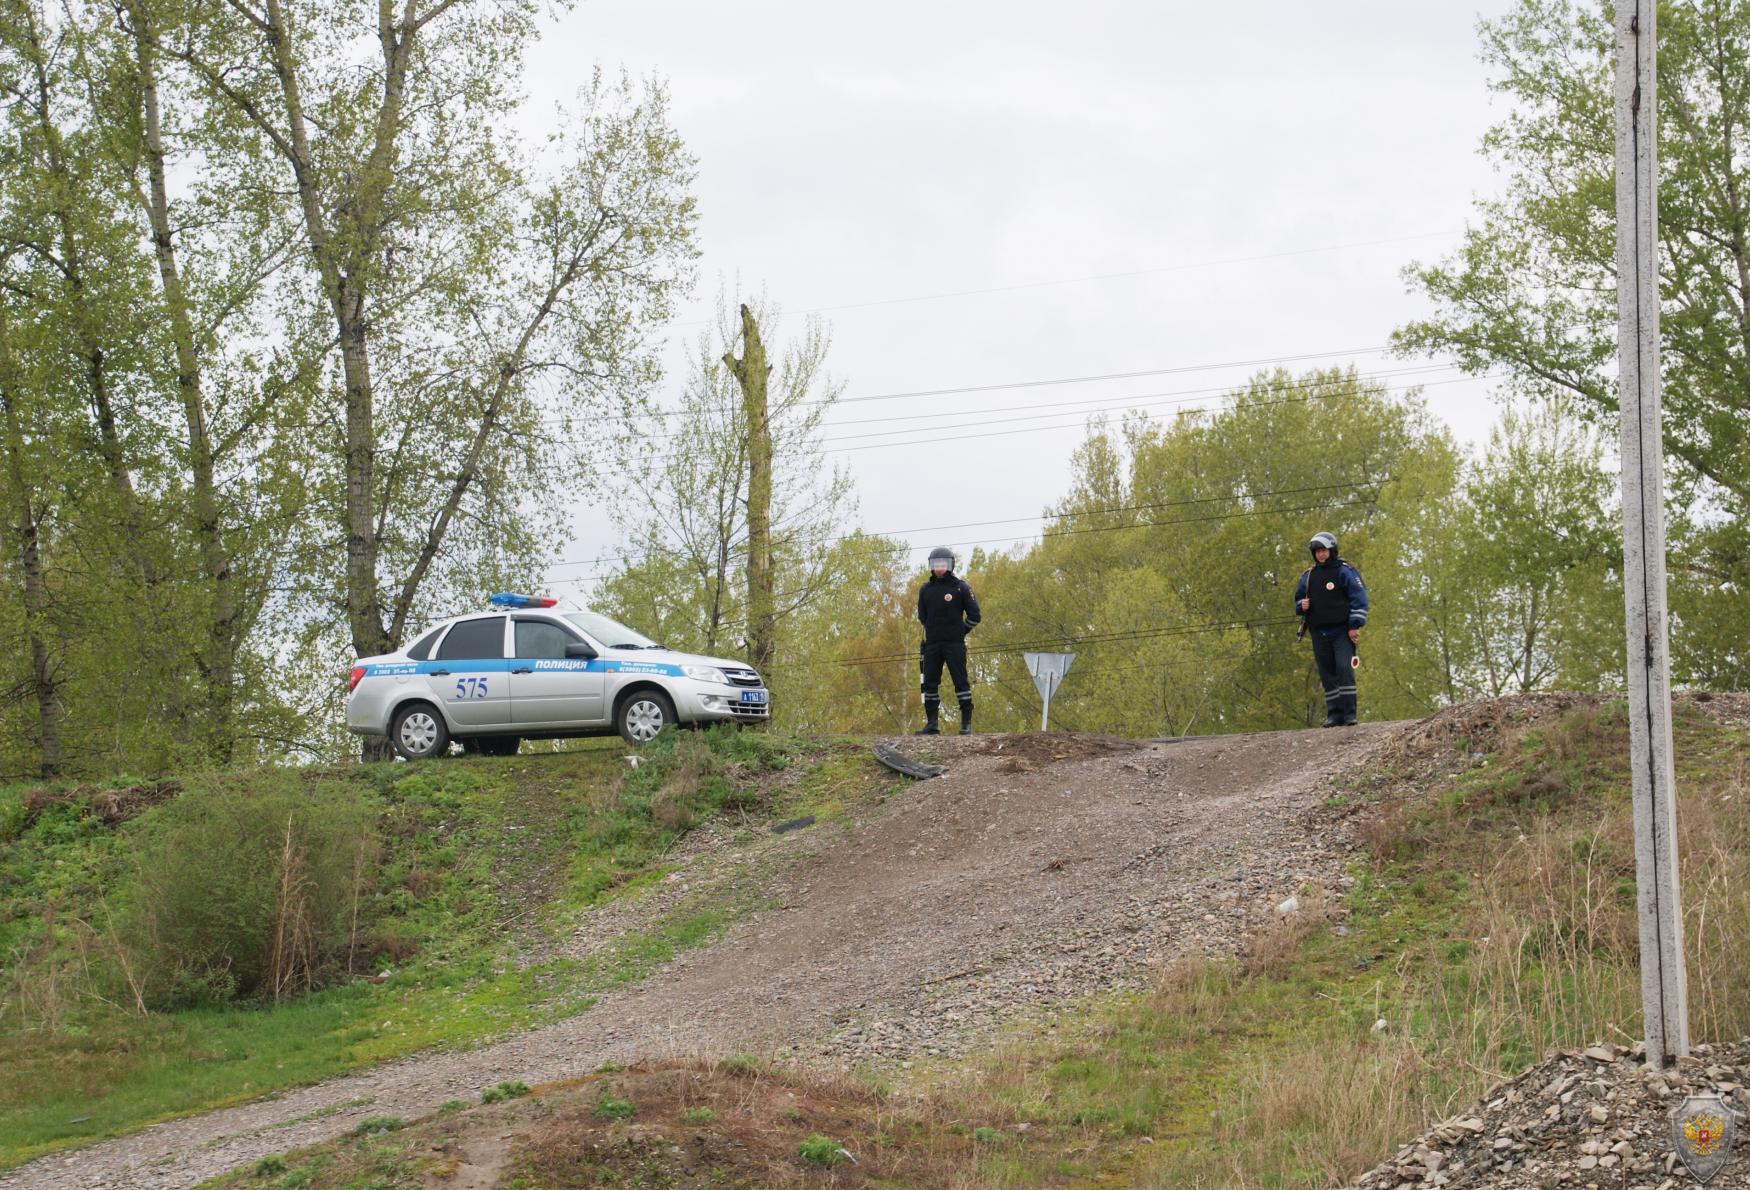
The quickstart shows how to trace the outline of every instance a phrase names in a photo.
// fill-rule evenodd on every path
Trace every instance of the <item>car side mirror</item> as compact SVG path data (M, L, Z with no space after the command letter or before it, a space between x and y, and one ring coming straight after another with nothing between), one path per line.
M597 651L587 643L578 642L566 644L565 649L565 659L595 659L598 655Z

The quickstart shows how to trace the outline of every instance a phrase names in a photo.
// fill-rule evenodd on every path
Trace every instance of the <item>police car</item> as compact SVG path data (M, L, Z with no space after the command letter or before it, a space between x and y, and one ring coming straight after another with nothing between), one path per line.
M398 755L411 760L445 754L454 739L470 754L512 755L522 739L565 738L618 733L631 745L648 743L667 725L718 722L760 722L769 717L769 697L758 673L743 663L673 652L607 617L587 611L558 612L556 599L502 593L491 596L492 612L455 617L436 626L400 652L358 660L351 669L346 721L353 734L387 737Z

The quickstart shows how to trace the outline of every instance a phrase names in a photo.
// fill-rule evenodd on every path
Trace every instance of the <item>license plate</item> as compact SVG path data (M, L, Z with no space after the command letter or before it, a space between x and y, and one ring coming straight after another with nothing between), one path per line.
M762 704L766 702L767 696L766 691L749 690L740 692L740 701L744 703Z

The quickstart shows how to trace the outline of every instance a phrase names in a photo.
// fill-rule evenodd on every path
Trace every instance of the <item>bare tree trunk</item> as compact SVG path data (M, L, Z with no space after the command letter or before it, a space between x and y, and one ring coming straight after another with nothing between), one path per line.
M722 626L724 598L729 568L730 541L728 533L720 531L717 544L717 549L711 581L712 589L710 616L707 638L707 651L713 656L718 652L718 637Z
M740 305L743 342L742 359L727 352L723 360L741 387L748 445L748 510L747 611L750 663L762 673L769 669L775 648L773 564L771 544L772 439L768 416L767 388L771 370L756 321L748 305Z
M1531 593L1531 602L1526 618L1526 630L1524 639L1520 681L1521 693L1530 693L1533 687L1534 673L1534 658L1537 645L1538 629L1538 619L1540 607L1540 590L1534 587Z
M61 765L61 710L58 687L43 630L49 605L41 557L39 520L31 497L22 457L23 436L11 394L0 377L0 404L4 405L8 477L14 490L17 518L14 526L20 566L23 574L26 630L31 666L31 686L37 709L40 774L45 780L58 777ZM0 324L0 351L4 350L6 329Z
M377 578L378 544L373 513L376 447L367 313L367 279L382 230L383 208L392 173L407 71L416 27L410 3L398 23L388 0L379 4L379 45L383 58L383 98L375 118L373 148L355 185L355 198L346 208L340 237L331 230L321 198L318 168L311 147L296 65L295 40L278 0L267 0L260 23L267 35L284 106L285 122L283 133L250 105L244 110L269 133L292 167L311 251L336 322L344 383L346 491L343 528L346 542L346 609L354 650L359 657L385 652L390 645Z
M235 695L238 605L230 556L223 539L215 482L215 463L204 401L199 357L171 229L158 83L155 42L146 5L139 0L130 0L144 120L143 141L150 189L140 197L148 214L178 367L177 384L182 401L188 442L194 534L208 588L207 631L198 660L206 690L205 725L209 755L221 763L229 760L234 742L230 729Z

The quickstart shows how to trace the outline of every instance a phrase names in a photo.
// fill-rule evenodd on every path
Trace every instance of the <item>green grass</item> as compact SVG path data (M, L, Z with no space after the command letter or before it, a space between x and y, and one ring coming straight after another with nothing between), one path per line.
M935 1115L1028 1126L1024 1147L980 1155L976 1172L992 1186L1044 1185L1059 1175L1102 1179L1109 1185L1311 1187L1342 1182L1384 1158L1410 1135L1557 1048L1638 1035L1633 899L1623 897L1622 872L1634 870L1621 707L1589 705L1491 741L1488 762L1409 795L1386 774L1364 774L1358 785L1397 793L1335 914L1341 921L1292 922L1244 962L1200 962L1177 968L1154 991L1095 1001L1054 1030L1034 1029L970 1061L974 1069L940 1090ZM1750 927L1750 896L1743 889L1747 826L1728 812L1742 797L1746 734L1688 714L1679 718L1679 782L1694 837L1686 854L1686 909L1699 922L1701 890L1711 888L1716 960L1691 955L1692 1015L1719 1038L1740 1036L1749 1025L1742 937Z
M9 964L0 998L0 1169L62 1147L136 1129L154 1121L231 1104L426 1049L473 1045L584 1011L604 992L647 975L757 906L747 897L679 906L584 962L561 958L521 967L517 939L566 933L579 911L654 881L666 849L695 822L725 809L764 812L762 783L789 765L809 762L808 747L761 733L709 732L664 738L633 773L614 749L345 768L322 776L349 783L375 807L384 850L367 911L372 952L361 957L361 975L282 1002L213 1004L140 1016L116 999L117 972L92 969L90 938L100 935L126 882L131 841L157 811L113 828L72 803L53 806L25 828L25 788L0 791L0 957Z
M530 1088L523 1082L514 1080L501 1082L482 1091L480 1100L484 1104L490 1104L530 1095Z
M836 1165L844 1159L841 1150L843 1146L836 1140L815 1132L798 1143L798 1154L804 1160L813 1164L828 1166Z
M635 1113L634 1105L628 1100L605 1094L596 1100L592 1108L592 1116L599 1120L622 1120L631 1118Z

